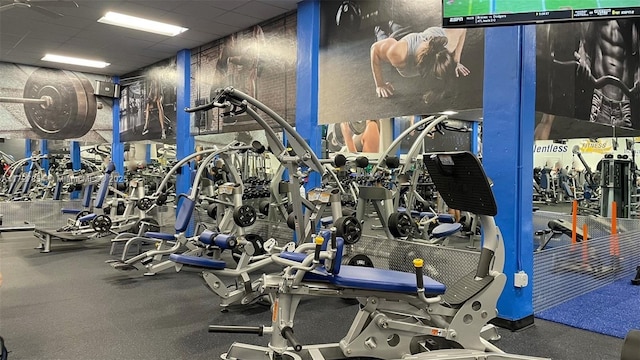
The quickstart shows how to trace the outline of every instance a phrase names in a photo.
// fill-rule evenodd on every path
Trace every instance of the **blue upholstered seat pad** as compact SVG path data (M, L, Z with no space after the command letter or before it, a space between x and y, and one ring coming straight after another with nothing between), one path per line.
M177 254L171 254L169 258L172 261L177 263L205 268L210 269L220 270L226 268L226 262L219 260L215 260L210 258L194 256L183 255Z
M93 213L91 214L90 214L83 216L77 219L80 220L78 221L85 222L90 221L94 219L94 218L98 215Z
M64 208L60 211L64 214L72 214L76 215L80 213L83 210L77 209L66 209Z
M345 265L341 265L339 274L331 278L331 283L341 287L368 290L407 293L416 293L416 275L412 273L408 273L399 271L373 268ZM430 277L424 276L424 281L425 293L432 295L443 294L446 289L445 285L436 281Z
M283 252L278 255L282 258L293 261L301 262L305 259L308 254L304 253L294 252Z
M455 218L453 215L449 214L438 214L438 216L437 220L442 223L455 223Z
M462 227L463 226L459 223L444 223L435 227L432 231L432 236L436 237L437 238L446 237L454 234L458 232L459 232Z
M160 232L145 232L144 236L147 237L156 239L167 240L174 240L176 235L167 233Z
M321 225L323 226L327 226L333 223L333 217L331 216L328 216L321 218Z

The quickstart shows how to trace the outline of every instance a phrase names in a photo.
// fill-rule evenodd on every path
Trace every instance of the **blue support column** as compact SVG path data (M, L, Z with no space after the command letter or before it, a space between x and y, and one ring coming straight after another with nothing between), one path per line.
M72 164L72 168L73 172L81 170L81 155L80 146L79 142L75 141L71 141L70 146L70 155ZM81 191L73 191L70 195L70 199L76 199L80 198Z
M195 149L195 140L190 131L190 115L183 110L190 106L190 71L191 57L190 50L184 49L177 53L177 101L176 105L177 109L176 124L175 123L176 133L176 147L177 159L181 159L193 153ZM177 176L176 189L176 194L188 193L192 184L191 177L191 171L192 169L190 165L184 165ZM187 232L187 236L192 236L194 229L192 225ZM178 210L181 204L178 203Z
M151 144L146 144L145 149L145 163L147 166L151 164Z
M120 182L124 182L125 169L124 168L124 145L120 139L120 108L119 99L115 98L113 101L113 116L112 125L113 129L111 153L111 159L114 164L119 177L117 181ZM112 80L115 84L119 84L119 77L114 76Z
M498 205L498 213L496 220L504 238L506 255L504 272L507 276L507 282L498 304L498 325L513 329L518 329L533 323L532 287L533 273L532 187L533 157L532 153L535 112L535 55L536 50L535 33L535 25L487 28L485 32L484 107L483 136L483 163L488 176L494 181L493 189ZM529 285L523 288L514 287L514 274L522 270L528 275Z
M472 123L471 142L471 147L470 151L475 155L478 155L479 151L479 143L478 139L479 133L479 122L475 121Z
M26 139L25 142L25 158L30 158L32 155L32 146L31 139ZM29 169L31 165L31 161L29 160L27 163L27 168L25 169Z
M318 156L321 152L321 130L318 124L318 73L320 26L320 0L306 0L298 3L297 18L297 38L296 109L296 130ZM307 190L319 186L321 181L320 174L313 173L305 186Z
M31 139L26 139L25 142L25 158L31 157L32 155L32 148Z
M44 139L40 139L39 150L40 154L44 155L48 154L48 141ZM48 172L49 166L49 160L45 159L43 159L40 166Z
M403 130L401 126L402 125L400 120L398 119L400 118L393 118L391 119L392 123L392 137L391 141L393 141L401 134ZM396 152L396 156L400 156L402 152L400 148L401 147L399 147Z

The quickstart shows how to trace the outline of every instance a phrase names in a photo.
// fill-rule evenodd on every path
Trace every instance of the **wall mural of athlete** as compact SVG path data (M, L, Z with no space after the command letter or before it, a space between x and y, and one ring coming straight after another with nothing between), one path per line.
M586 120L591 123L640 130L640 19L623 19L562 24L550 24L538 27L538 85L537 110L543 112L542 118L536 128L535 138L541 140L548 139L557 116ZM567 138L573 137L569 133Z

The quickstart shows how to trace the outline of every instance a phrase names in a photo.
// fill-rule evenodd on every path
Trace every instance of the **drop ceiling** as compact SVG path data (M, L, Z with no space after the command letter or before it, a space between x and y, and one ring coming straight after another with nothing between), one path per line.
M58 6L56 0L52 0L49 5L39 0L37 4L63 15L55 18L29 8L15 6L8 10L0 12L0 61L37 66L52 67L108 75L123 75L172 56L182 49L191 49L296 9L299 0L218 0L178 1L76 0L78 7ZM190 28L185 32L174 37L168 37L95 22L109 10ZM46 53L80 57L109 62L111 65L103 69L97 69L52 63L40 60ZM8 4L13 1L1 1L0 5Z

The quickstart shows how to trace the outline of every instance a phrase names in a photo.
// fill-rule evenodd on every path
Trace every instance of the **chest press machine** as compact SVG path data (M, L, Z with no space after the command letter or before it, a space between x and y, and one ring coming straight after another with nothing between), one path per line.
M423 263L421 259L414 260L415 275L398 271L341 265L341 259L344 243L333 231L315 238L315 248L312 254L292 255L285 253L271 255L274 261L286 267L283 273L262 276L261 291L269 296L272 304L272 325L267 327L227 326L210 325L209 332L251 333L271 336L267 347L234 343L222 359L252 359L324 360L354 357L371 357L379 359L407 359L418 360L441 359L541 359L535 357L507 354L482 337L488 322L497 316L497 302L507 279L503 271L505 251L502 237L494 219L497 208L488 180L478 160L469 152L439 154L425 157L425 163L437 189L445 201L453 207L478 214L484 230L484 240L480 260L476 269L448 288L442 284L422 274ZM294 335L294 317L301 299L308 295L356 298L360 301L360 307L346 336L336 343L304 346Z

